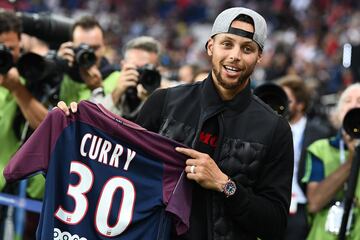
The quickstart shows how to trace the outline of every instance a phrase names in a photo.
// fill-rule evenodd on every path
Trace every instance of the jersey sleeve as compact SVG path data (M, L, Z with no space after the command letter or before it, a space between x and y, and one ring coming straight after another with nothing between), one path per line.
M174 224L177 234L180 235L186 233L189 228L190 211L192 202L192 186L190 182L186 177L186 173L183 172L178 181L175 187L166 209L166 211L171 213L177 216L174 220Z
M11 159L4 170L3 174L7 182L11 182L22 179L37 173L42 172L46 173L47 170L51 152L54 147L57 140L63 129L67 126L69 121L71 121L71 117L66 117L64 113L59 109L50 111L45 119L24 144L15 154Z

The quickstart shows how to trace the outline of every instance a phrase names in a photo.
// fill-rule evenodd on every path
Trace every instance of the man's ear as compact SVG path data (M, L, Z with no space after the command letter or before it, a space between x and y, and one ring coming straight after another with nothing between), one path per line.
M212 56L213 54L214 39L212 38L210 38L207 43L207 52L208 56Z
M261 51L258 55L257 62L258 63L260 63L262 59L262 53Z

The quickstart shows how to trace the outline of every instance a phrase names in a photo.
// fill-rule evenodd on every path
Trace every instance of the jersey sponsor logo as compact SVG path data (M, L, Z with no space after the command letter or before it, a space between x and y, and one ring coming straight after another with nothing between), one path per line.
M59 229L58 228L54 228L54 240L86 240L88 239L84 237L80 237L76 234L72 235L71 233L65 231L63 232Z

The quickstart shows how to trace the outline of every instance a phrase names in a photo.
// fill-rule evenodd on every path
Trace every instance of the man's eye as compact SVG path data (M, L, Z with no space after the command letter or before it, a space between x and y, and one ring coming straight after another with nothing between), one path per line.
M233 45L229 42L223 42L223 45L226 47L231 47Z
M250 53L254 50L250 47L244 47L244 52L246 53Z

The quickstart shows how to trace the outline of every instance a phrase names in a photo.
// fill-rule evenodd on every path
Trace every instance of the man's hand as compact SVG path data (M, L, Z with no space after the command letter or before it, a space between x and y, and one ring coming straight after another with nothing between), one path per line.
M187 178L195 181L199 184L204 188L214 190L221 192L225 184L228 180L228 176L221 171L215 162L208 154L202 153L192 149L177 147L175 150L186 155L190 157L186 162L186 166L185 171L187 174Z
M72 42L66 42L62 44L61 45L58 51L57 52L57 56L67 61L69 67L72 67L74 63L75 59L75 54L73 50L74 45L73 44Z
M100 72L100 71L96 65L94 65L89 68L80 68L80 75L82 79L91 91L99 87L102 87L102 76Z
M148 91L144 88L142 84L138 84L137 87L137 95L139 99L143 101L147 99L149 95Z
M134 64L126 63L125 63L122 68L120 76L118 80L117 85L115 89L112 93L113 103L118 104L122 96L129 87L136 87L138 82L139 74Z
M353 138L344 131L343 132L343 138L346 145L348 149L349 154L348 156L348 160L352 162L355 153L355 149L357 144L359 140Z
M17 69L13 67L4 75L0 74L0 85L6 88L11 92L13 93L15 92L17 88L22 86L20 82L20 77Z
M79 105L75 102L71 102L70 105L70 107L68 107L64 101L61 101L57 103L57 107L54 107L54 109L57 108L61 109L65 114L67 116L71 115L70 114L70 110L72 113L76 113L77 111L77 105Z

